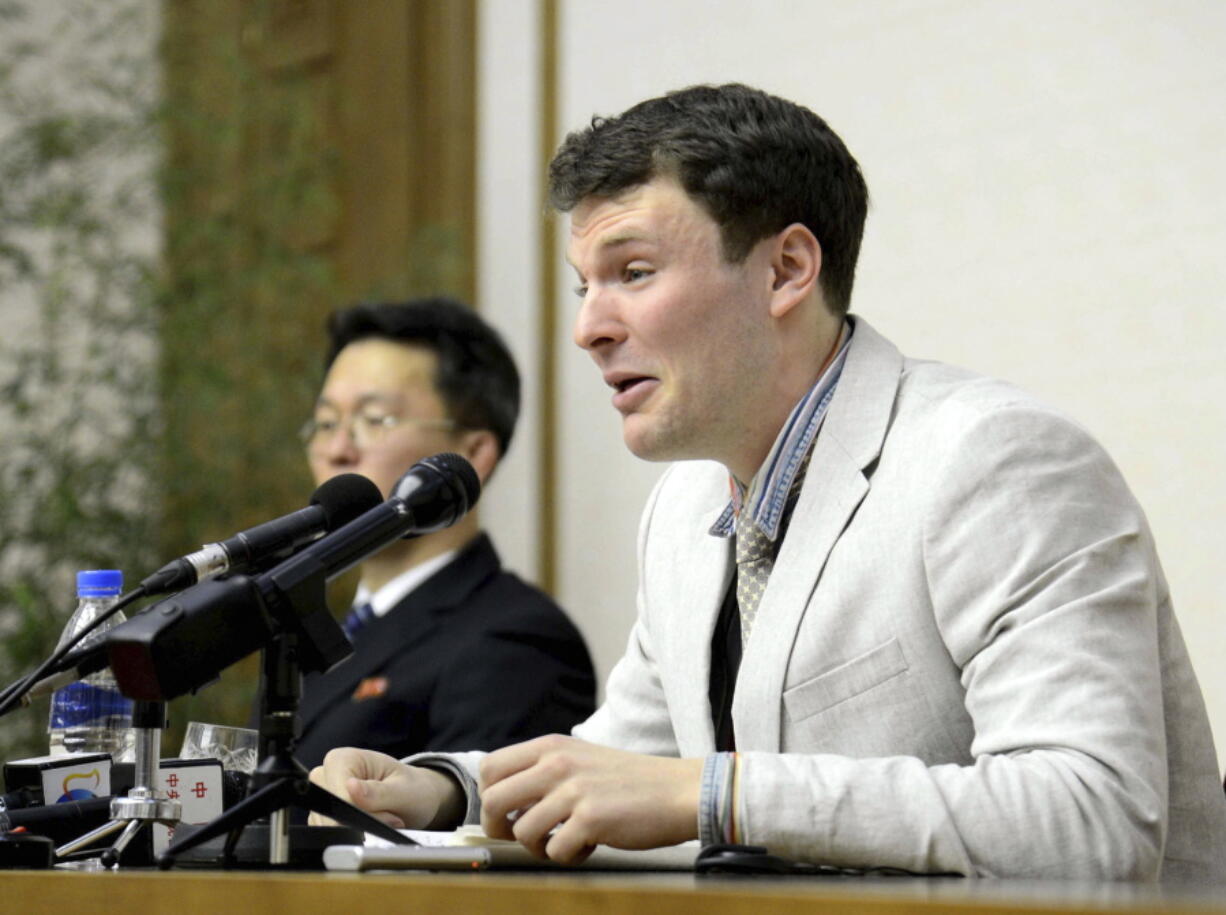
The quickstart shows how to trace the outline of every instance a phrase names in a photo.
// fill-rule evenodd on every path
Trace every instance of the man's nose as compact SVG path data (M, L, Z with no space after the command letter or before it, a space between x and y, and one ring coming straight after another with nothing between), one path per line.
M355 461L361 456L355 440L352 423L340 423L332 434L321 446L319 453L328 461L334 463L349 463Z
M626 330L620 319L620 312L616 292L591 285L585 295L574 325L573 339L578 346L591 352L624 341L626 337Z

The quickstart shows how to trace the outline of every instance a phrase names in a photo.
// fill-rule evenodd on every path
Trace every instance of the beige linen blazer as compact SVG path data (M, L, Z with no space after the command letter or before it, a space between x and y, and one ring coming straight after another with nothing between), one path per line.
M805 860L982 875L1136 879L1205 878L1226 869L1226 806L1207 718L1145 518L1114 465L1096 442L1074 422L1013 387L942 365L908 360L859 318L845 368L816 443L807 477L742 658L733 712L740 765L741 839ZM726 470L713 462L686 462L669 467L646 505L640 530L638 614L625 655L610 676L605 704L573 733L587 740L647 753L701 757L714 751L708 688L712 631L734 568L728 542L707 533L729 498Z

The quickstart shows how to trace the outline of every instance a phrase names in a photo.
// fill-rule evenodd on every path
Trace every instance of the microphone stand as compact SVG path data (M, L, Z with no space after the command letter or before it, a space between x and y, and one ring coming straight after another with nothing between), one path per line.
M262 651L260 701L260 762L252 777L248 796L208 824L188 831L184 826L175 832L178 838L157 860L162 870L171 868L179 855L223 834L228 834L222 852L223 865L235 864L234 851L244 829L254 821L269 817L267 865L280 866L290 864L291 842L288 808L296 808L325 815L350 828L370 833L397 844L417 844L366 812L310 782L306 768L294 758L296 707L301 690L300 635L290 629L282 629ZM287 598L300 616L326 609L322 574ZM309 833L322 827L301 827ZM307 603L306 613L297 605Z
M113 798L110 807L111 820L88 833L57 848L54 853L59 860L89 846L98 840L121 830L121 834L110 847L101 852L101 863L108 868L116 865L125 849L144 826L160 823L173 828L181 816L181 803L168 799L156 788L160 756L160 736L166 720L165 703L136 700L133 709L133 724L135 735L134 784L126 796Z

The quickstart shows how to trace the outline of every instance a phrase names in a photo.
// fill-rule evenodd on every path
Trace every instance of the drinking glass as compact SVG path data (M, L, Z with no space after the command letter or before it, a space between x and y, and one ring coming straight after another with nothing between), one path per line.
M220 760L224 769L238 771L250 774L254 772L258 761L258 730L192 721L188 723L180 755L184 759L212 758Z

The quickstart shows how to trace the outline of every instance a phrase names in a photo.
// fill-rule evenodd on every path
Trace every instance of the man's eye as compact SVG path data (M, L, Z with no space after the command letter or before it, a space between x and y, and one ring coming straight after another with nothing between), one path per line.
M337 429L339 424L337 420L333 419L316 419L314 422L314 427L317 432L327 434L331 434Z
M574 294L581 299L586 297L588 290L588 286L585 284L581 284L574 287Z
M624 272L624 281L628 283L635 282L648 276L650 272L646 269L642 268L627 268Z

